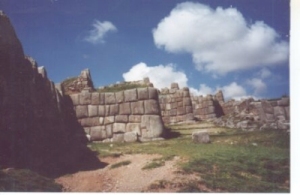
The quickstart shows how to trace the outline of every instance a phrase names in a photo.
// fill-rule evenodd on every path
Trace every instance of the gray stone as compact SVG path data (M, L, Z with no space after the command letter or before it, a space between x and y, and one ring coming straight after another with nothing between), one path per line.
M124 141L127 142L133 142L137 141L137 134L134 132L126 132L124 135Z
M141 121L141 115L129 115L129 122L132 123L140 123Z
M171 89L177 89L178 91L179 87L178 83L171 83Z
M289 106L289 98L287 97L283 97L282 99L278 101L278 106L285 106L283 107Z
M81 125L84 127L89 127L98 126L100 125L99 118L100 117L95 117L91 118L85 118L81 119Z
M140 123L127 123L126 128L126 132L134 132L139 135L141 135L141 132Z
M91 127L91 132L90 136L92 137L90 137L91 141L100 141L106 139L106 132L104 127L102 126L98 126L94 127Z
M80 104L82 105L86 105L91 104L91 93L87 92L82 92L78 95L80 96L79 100L80 98Z
M96 105L88 105L88 113L89 117L93 117L98 115L98 106Z
M185 97L184 99L183 97L183 106L192 106L192 103L190 98L189 97Z
M109 116L110 114L110 105L105 105L105 116Z
M99 93L99 101L100 105L104 105L105 103L105 93Z
M208 132L204 130L205 131L201 131L193 132L192 134L192 138L193 142L198 143L210 143L210 138Z
M119 114L123 115L127 115L131 114L131 112L130 103L121 103L123 104L119 104Z
M160 116L156 115L144 115L142 116L141 125L141 129L146 129L146 132L142 133L142 137L151 137L151 138L163 136L162 135L164 131L164 128L162 120Z
M121 133L119 132L124 133L126 130L126 124L124 123L114 123L113 126L113 133Z
M113 105L110 105L109 114L110 116L115 115L117 115L119 112L119 105L117 104Z
M283 107L277 106L278 107L274 107L274 115L277 116L285 116L285 109Z
M93 92L91 95L91 104L94 105L99 105L100 103L100 94L97 92Z
M116 115L115 118L115 122L127 123L128 121L128 115Z
M105 105L99 105L98 108L98 115L104 117L106 114L105 109Z
M115 122L114 119L116 117L112 116L108 116L104 118L104 123L105 125L114 123Z
M76 113L76 117L79 119L81 118L88 117L88 109L86 105L78 105L78 107L77 105L75 109Z
M112 141L115 142L124 142L124 133L119 133L117 134L113 134L113 136Z
M74 106L76 106L80 104L79 99L79 94L73 94L69 95L72 101Z
M124 93L125 98L125 102L129 102L136 101L137 99L137 90L135 89L131 89L129 90L125 90Z
M106 132L107 139L108 138L112 138L113 136L113 125L111 124L109 124L105 126Z
M144 103L143 101L139 101L137 102L133 102L129 103L131 104L131 113L134 114L142 114L140 115L144 114Z
M186 109L186 113L192 113L193 111L193 110L192 106L187 106L185 107Z
M138 95L138 99L140 100L144 100L149 99L148 89L146 88L139 88L137 89Z
M104 117L99 117L99 124L102 125L104 124Z
M157 101L158 97L158 92L156 88L148 87L149 99L156 99Z
M105 93L105 104L115 104L116 102L115 93Z
M150 99L151 100L145 100L144 102L145 114L158 114L160 113L160 109L159 106L158 101Z
M186 114L186 110L185 107L178 107L177 110L177 115L182 115Z
M116 98L116 102L119 103L125 102L124 101L124 92L122 91L118 92L115 93Z

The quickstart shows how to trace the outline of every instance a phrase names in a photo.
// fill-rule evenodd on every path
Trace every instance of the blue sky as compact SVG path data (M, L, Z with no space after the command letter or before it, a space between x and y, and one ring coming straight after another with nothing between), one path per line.
M102 86L122 81L139 80L147 75L157 88L169 86L171 82L178 82L181 87L188 86L194 94L214 94L217 90L222 89L226 99L252 96L258 98L274 98L289 94L289 33L290 25L289 21L290 9L288 0L206 0L196 1L162 0L0 0L0 7L9 17L23 46L25 53L35 59L40 66L46 66L48 77L56 83L70 77L79 75L82 69L90 68L95 87Z

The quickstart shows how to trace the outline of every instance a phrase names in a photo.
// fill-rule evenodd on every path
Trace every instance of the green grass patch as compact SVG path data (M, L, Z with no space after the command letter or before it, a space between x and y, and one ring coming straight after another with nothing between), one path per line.
M146 164L142 169L143 170L158 168L159 167L164 166L166 161L169 161L173 159L174 157L174 155L169 155L171 156L165 156L161 158L157 158L152 160L151 162Z
M160 154L162 159L152 161L148 168L163 166L167 158L173 156L178 156L185 160L178 163L184 173L198 173L201 177L201 182L208 187L216 191L218 190L230 192L289 192L290 163L290 135L285 132L275 130L248 132L239 130L214 128L209 129L211 144L201 144L193 143L190 135L192 131L196 126L188 128L183 129L176 128L174 131L171 126L170 132L178 132L180 135L163 141L140 143L114 143L112 148L111 143L99 143L90 145L92 150L98 151L100 157L105 153L132 154L146 153L147 154ZM198 185L192 184L191 189Z
M96 90L96 91L101 93L108 92L116 92L130 89L139 88L144 88L148 86L144 84L131 83L129 82L125 82L123 83L117 84L110 86L106 86L102 88Z
M116 163L110 166L110 169L114 169L119 167L124 166L131 164L131 161L127 160L126 161L122 161L118 163Z

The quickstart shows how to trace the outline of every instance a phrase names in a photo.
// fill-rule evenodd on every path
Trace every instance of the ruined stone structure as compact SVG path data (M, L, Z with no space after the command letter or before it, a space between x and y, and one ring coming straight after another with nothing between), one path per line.
M66 79L62 85L63 87L60 89L62 90L64 94L68 94L79 93L84 89L89 89L93 90L94 88L91 76L89 69L86 69L80 72L82 73L77 77Z
M194 119L193 112L192 104L190 95L189 88L185 87L183 89L179 89L179 87L177 83L172 83L170 89L166 88L161 90L159 96L159 101L161 110L162 120L163 120L165 124L173 124L182 122L186 122L190 121Z
M137 141L145 141L156 140L162 136L164 131L163 123L161 119L160 110L158 99L158 94L157 89L150 87L145 88L137 88L123 91L106 93L93 92L84 89L80 94L70 94L79 123L83 126L88 138L92 141L132 142Z
M30 57L24 55L23 49L7 16L2 12L0 12L0 117L0 164L1 168L10 167L25 168L37 171L42 174L50 175L57 174L62 171L69 171L74 168L76 163L84 156L86 160L89 159L91 153L85 145L87 141L84 137L84 133L82 127L78 125L72 105L68 97L62 96L55 88L54 84L47 77L47 73L44 67L38 67L37 63Z

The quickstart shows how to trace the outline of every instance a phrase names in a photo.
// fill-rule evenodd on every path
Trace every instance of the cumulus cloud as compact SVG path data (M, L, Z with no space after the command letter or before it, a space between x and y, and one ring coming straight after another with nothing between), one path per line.
M208 6L198 3L186 2L177 5L171 12L170 15L161 20L157 26L153 31L154 42L158 48L162 48L169 52L175 53L186 52L191 54L197 69L206 71L214 74L223 75L230 72L249 69L262 66L271 66L285 62L288 58L288 43L284 41L279 41L280 38L277 32L262 21L257 21L253 23L247 23L242 14L235 8L225 8L219 7L214 10Z
M192 87L190 87L190 92L195 95L200 96L198 95L202 95L204 96L209 94L213 94L217 91L216 90L210 87L205 84L200 84L200 85L199 89L196 89Z
M123 74L123 77L125 81L132 81L141 80L146 77L148 77L155 87L159 89L167 87L169 88L172 82L176 82L178 83L180 88L185 87L187 86L187 82L188 80L186 75L183 71L177 70L175 65L173 64L163 65L153 66L149 66L142 62L135 65L127 72Z
M111 22L107 21L101 22L97 20L96 19L92 25L94 29L90 30L88 36L85 37L84 40L93 44L104 43L104 38L106 34L110 32L114 32L118 30L117 29Z
M268 77L272 76L272 74L270 70L266 68L261 69L258 73L258 76L263 79L270 78Z
M247 82L247 84L251 86L254 90L254 94L257 95L262 93L266 90L267 86L266 85L263 81L262 79L256 78L251 78L253 79L248 79Z

